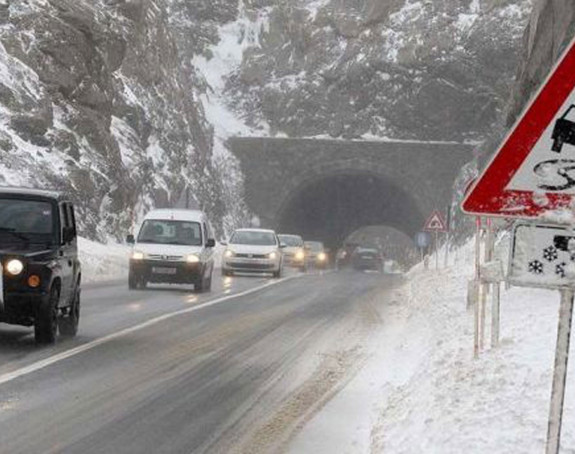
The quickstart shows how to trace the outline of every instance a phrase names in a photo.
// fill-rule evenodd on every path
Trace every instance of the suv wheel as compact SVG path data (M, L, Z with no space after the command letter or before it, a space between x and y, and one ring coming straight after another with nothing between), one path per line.
M34 325L35 339L38 344L51 344L55 342L58 328L58 305L60 294L60 292L57 286L53 286L47 301L41 303L37 310Z
M77 334L80 316L80 288L78 287L75 292L74 298L68 312L65 316L61 316L58 321L58 326L60 334L67 337L73 337Z

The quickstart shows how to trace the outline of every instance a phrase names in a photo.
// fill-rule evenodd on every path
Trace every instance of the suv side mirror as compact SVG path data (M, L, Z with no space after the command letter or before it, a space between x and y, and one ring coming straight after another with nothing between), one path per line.
M62 234L63 244L67 244L72 242L76 235L75 229L72 227L64 227Z
M135 244L135 239L134 235L130 234L126 236L126 243L131 245Z
M209 248L214 248L216 245L215 239L208 239L206 243L206 247Z

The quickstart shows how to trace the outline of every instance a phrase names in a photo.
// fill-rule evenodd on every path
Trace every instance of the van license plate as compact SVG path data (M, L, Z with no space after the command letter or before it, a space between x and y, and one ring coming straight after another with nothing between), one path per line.
M177 270L176 269L176 268L175 268L153 267L152 270L153 273L158 274L171 275L175 275Z

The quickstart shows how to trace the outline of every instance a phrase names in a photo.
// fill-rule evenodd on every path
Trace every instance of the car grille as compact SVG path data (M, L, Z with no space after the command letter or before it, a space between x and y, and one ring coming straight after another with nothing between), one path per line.
M151 254L146 257L150 260L152 260L173 262L183 261L183 256L171 255L167 255Z
M263 259L267 259L268 257L268 255L256 254L249 254L239 253L235 255L235 257L240 258L244 258Z
M267 264L247 263L232 263L231 265L233 269L259 270L268 270L274 268L274 264Z

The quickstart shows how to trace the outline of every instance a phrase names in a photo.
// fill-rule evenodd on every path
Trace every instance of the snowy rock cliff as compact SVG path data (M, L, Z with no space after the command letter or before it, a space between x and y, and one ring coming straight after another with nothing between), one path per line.
M531 9L531 0L289 0L0 0L0 183L57 188L69 192L79 206L83 234L95 239L123 235L140 214L153 206L172 206L187 186L200 206L208 210L220 231L246 219L238 167L226 148L226 138L238 135L439 140L482 140L502 121L520 57L521 40Z
M267 129L273 134L292 136L330 136L340 138L366 138L387 136L397 138L427 140L482 140L502 118L519 61L518 52L531 7L531 0L401 0L389 1L359 0L352 2L341 0L247 1L240 2L236 20L243 25L243 39L252 41L244 51L241 63L227 78L226 91L230 105L252 126Z
M227 210L224 204L219 165L212 160L213 128L204 118L202 106L194 99L195 77L190 65L185 63L170 24L169 2L165 0L114 1L106 0L0 0L0 184L47 186L69 192L78 204L84 235L102 238L111 232L118 236L127 230L138 214L152 206L171 206L187 185L198 201L220 224Z
M575 3L571 0L537 0L534 6L532 15L525 34L520 68L508 119L509 126L517 117L545 79L561 54L575 36Z

